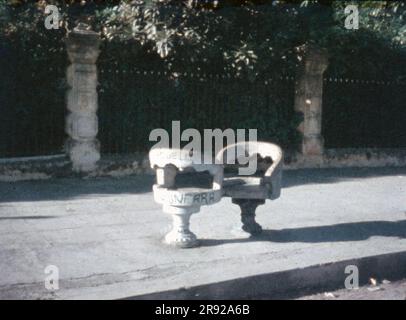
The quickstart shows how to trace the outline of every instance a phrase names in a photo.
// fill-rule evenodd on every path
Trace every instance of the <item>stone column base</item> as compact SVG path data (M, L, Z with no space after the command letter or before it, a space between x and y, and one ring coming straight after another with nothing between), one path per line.
M317 135L313 136L305 136L303 137L303 141L301 147L301 153L305 155L323 155L324 151L324 140L322 136L320 135Z
M100 159L100 144L97 139L90 141L86 141L82 142L71 139L69 139L67 144L68 152L70 158L72 162L73 171L78 172L89 172L94 171L97 167L97 163Z

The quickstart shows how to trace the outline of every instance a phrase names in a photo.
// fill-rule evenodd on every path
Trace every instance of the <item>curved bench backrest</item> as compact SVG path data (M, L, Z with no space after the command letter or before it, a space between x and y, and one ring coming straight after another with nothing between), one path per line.
M283 156L282 150L278 145L267 142L248 141L246 142L241 142L234 144L232 144L220 150L216 157L216 163L221 164L231 164L229 163L239 164L238 159L243 158L251 157L258 155L264 158L268 157L272 159L272 163L266 171L262 179L262 183L271 187L271 191L269 197L271 199L277 199L280 195L282 174Z

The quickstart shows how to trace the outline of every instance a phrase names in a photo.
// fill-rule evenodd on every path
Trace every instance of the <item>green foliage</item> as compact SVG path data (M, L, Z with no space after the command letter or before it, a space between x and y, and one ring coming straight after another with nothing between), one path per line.
M297 67L303 58L300 46L306 43L315 43L328 49L330 63L326 76L340 75L351 78L374 78L395 80L405 80L405 4L401 1L232 1L161 1L10 1L0 0L1 83L2 115L10 125L3 126L1 147L18 143L24 155L29 154L30 147L37 143L30 138L38 131L46 138L53 130L56 138L44 151L61 146L64 134L63 129L66 56L64 42L65 37L80 20L89 23L103 38L102 49L98 64L100 72L100 135L105 151L131 151L149 148L146 143L150 129L160 127L169 128L171 120L181 120L183 128L258 128L259 139L272 139L286 146L293 146L297 140L296 127L301 117L293 112L293 83L274 81L265 85L265 80L283 75L294 76ZM332 89L328 91L326 122L333 127L335 117L347 121L345 114L334 114L342 106L352 106L352 96L344 90L336 93ZM46 30L44 26L44 9L46 4L57 4L61 11L62 18L59 30ZM348 30L344 28L344 7L349 4L357 4L360 9L360 30ZM206 82L190 78L191 73L230 76L230 80ZM135 69L160 71L162 76L149 79L132 73ZM356 103L365 106L370 100L360 97ZM47 129L40 119L48 119L51 127ZM12 141L14 136L28 137L19 142Z
M6 1L0 0L0 33L4 36L17 33L25 37L31 37L36 34L47 33L43 26L45 5L49 3L57 4L61 11L62 16L61 27L64 32L69 32L78 21L85 21L101 32L105 40L134 41L148 54L154 54L162 59L167 70L175 72L183 72L189 69L232 73L239 76L253 78L262 72L281 67L293 69L301 58L299 48L303 43L312 42L327 48L345 42L355 34L362 37L365 32L371 34L377 39L381 39L404 50L406 45L405 4L401 1L335 1L331 0L307 1L279 1L275 0L249 1L226 0L210 1L185 0L181 1L170 0L128 1L43 1L37 2L13 1L21 5L11 5ZM360 17L360 30L356 31L344 29L344 9L348 4L355 4L359 7Z

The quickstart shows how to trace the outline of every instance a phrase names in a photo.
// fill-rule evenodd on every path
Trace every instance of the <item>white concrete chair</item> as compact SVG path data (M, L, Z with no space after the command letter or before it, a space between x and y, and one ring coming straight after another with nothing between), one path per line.
M220 201L222 196L223 168L221 165L213 164L201 164L202 157L196 153L192 155L186 150L166 148L157 148L151 150L149 154L150 164L152 168L156 171L157 183L153 186L154 196L154 200L158 203L162 204L164 212L172 215L173 224L172 229L165 237L166 243L182 248L190 248L198 245L198 240L194 233L190 231L189 226L190 216L200 211L201 206L211 205ZM178 176L183 173L188 173L192 175L191 183L185 185L176 180ZM207 173L211 178L208 185L202 186L198 173Z
M249 176L245 176L236 174L232 175L225 175L223 183L223 196L231 197L233 203L239 205L241 212L241 231L248 236L254 236L259 234L263 231L261 227L255 220L255 212L258 205L264 204L266 199L274 200L280 197L281 189L282 167L283 161L283 153L280 147L273 143L250 141L248 142L242 142L230 145L222 149L216 156L216 163L222 163L227 169L227 164L235 168L242 169L241 159L256 161L256 172Z

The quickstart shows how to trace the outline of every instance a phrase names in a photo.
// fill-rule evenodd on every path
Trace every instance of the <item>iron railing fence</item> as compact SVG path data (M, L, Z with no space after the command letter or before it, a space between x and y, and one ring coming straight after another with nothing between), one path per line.
M121 153L141 151L147 151L155 142L149 142L149 133L156 128L165 128L170 134L172 121L179 120L181 124L181 129L194 128L203 133L203 129L213 129L218 128L223 130L228 128L239 129L258 129L258 139L273 140L287 146L292 145L297 139L296 128L298 121L293 110L294 96L294 82L292 77L285 77L281 80L256 81L227 77L219 77L207 75L179 75L175 78L163 75L158 72L118 72L106 70L101 70L100 83L99 136L103 153ZM114 77L114 82L121 84L113 87L103 86L103 77Z
M65 138L65 132L64 128L66 111L65 96L65 79L66 63L54 63L52 59L66 61L65 55L61 54L62 59L55 53L48 58L49 64L34 63L27 59L25 53L18 50L4 49L0 55L0 158L48 155L58 154L62 153L63 145Z
M333 77L324 79L323 100L322 132L326 148L357 148L362 147L391 148L406 147L406 83L388 80L373 80L351 79Z
M258 139L275 141L285 148L293 148L298 141L296 127L301 118L293 111L295 80L294 76L274 75L254 80L237 78L226 75L183 74L175 76L155 71L148 72L99 69L99 137L103 153L129 153L148 150L154 144L148 140L150 131L158 127L170 130L172 120L180 120L182 129L190 128L203 129L249 128L258 129ZM0 94L1 125L0 130L0 158L28 156L49 155L61 153L66 136L64 127L66 114L65 95L65 64L51 70L36 70L34 66L28 66L23 78L10 67L13 63L5 63L2 67ZM350 147L406 147L406 112L405 107L406 95L405 84L396 81L347 79L328 77L324 80L323 97L323 134L327 148Z

